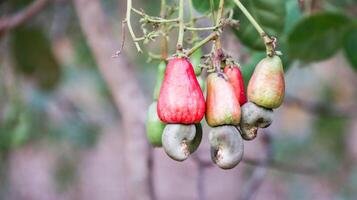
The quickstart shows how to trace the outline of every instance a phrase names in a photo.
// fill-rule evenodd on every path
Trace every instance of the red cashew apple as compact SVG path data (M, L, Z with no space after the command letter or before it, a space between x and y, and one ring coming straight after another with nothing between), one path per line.
M205 110L205 102L203 94L199 84L197 80L192 66L188 59L184 57L182 58L176 57L169 60L166 68L165 75L160 91L158 102L157 110L159 118L165 123L184 124L192 124L199 123L204 116Z
M213 127L223 125L238 125L240 121L241 115L241 110L238 99L235 94L233 86L225 79L224 74L218 73L211 73L207 78L207 87L206 116L206 120L209 125Z
M233 86L235 94L238 99L241 106L247 102L247 98L245 94L244 83L244 82L241 71L238 66L227 66L224 68L224 72L228 78L229 83Z

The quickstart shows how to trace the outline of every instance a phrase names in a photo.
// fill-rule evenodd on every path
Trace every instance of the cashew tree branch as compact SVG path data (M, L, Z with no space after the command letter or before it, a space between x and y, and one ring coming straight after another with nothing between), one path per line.
M114 35L108 20L105 15L101 5L100 0L74 0L74 5L77 12L82 30L90 47L98 66L100 72L108 86L114 100L116 106L122 116L121 121L123 125L123 130L121 134L123 138L123 151L116 153L123 158L127 175L124 177L126 184L125 192L128 197L122 199L143 200L150 200L154 199L153 192L149 186L151 182L148 170L149 148L148 144L144 137L145 133L145 112L147 104L146 99L136 79L133 68L127 60L124 51L116 60L110 57L120 43Z
M17 13L10 16L4 16L0 18L0 35L6 31L10 30L19 26L27 21L33 17L43 9L44 9L47 4L48 2L49 4L49 0L34 0L30 5Z

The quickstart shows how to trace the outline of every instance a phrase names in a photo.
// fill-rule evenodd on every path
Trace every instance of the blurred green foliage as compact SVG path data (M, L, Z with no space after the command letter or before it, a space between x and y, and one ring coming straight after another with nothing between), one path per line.
M343 42L343 38L350 22L349 18L343 14L322 12L304 18L298 22L290 32L287 42L289 55L291 59L299 59L305 62L318 61L326 59L332 56L338 49L342 47Z
M278 38L280 38L284 30L286 11L285 4L285 0L272 0L268 1L264 0L244 0L242 2L255 19L262 27L267 33ZM235 8L235 12L234 18L240 20L240 25L239 30L234 30L234 31L242 43L252 49L257 50L264 51L265 49L264 43L263 43L261 38L255 29L245 17L241 11L237 8Z
M278 44L283 53L282 57L287 70L292 62L296 60L307 63L327 59L343 48L346 56L355 69L357 66L357 56L355 52L357 45L356 26L357 20L345 11L348 7L357 3L353 0L347 0L339 1L335 0L323 1L321 6L326 9L316 13L304 16L301 12L297 0L243 0L242 2L251 13L252 15L268 34L278 38ZM261 51L265 50L262 40L254 28L240 11L237 7L235 13L234 18L240 20L240 26L239 30L234 30L237 36L244 45L250 49ZM210 1L200 1L196 0L193 4L197 11L205 13L210 11ZM213 2L216 8L219 0Z
M54 88L58 83L60 79L61 75L61 71L60 67L53 54L52 50L51 45L43 30L39 27L35 26L29 27L24 26L14 30L12 36L12 46L11 44L12 50L13 60L17 70L29 76L32 76L34 80L36 80L41 88L45 90L49 90Z

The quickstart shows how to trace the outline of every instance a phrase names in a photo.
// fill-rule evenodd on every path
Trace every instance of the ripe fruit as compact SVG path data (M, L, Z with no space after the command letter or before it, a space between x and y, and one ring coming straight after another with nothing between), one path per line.
M260 61L256 67L254 72L249 82L247 92L248 96L248 100L260 106L267 108L275 108L279 107L282 103L284 97L285 89L284 73L281 59L277 55L272 57L267 57Z
M212 128L208 136L209 138L209 142L211 146L211 157L213 162L223 169L230 169L236 166L242 159L244 150L243 145L243 141L240 134L238 129L233 126L220 126Z
M166 63L165 61L161 61L158 67L157 75L156 79L156 83L153 94L153 99L156 100L157 100L160 92L161 84L162 86L162 80L163 82L166 67Z
M178 161L182 161L187 159L189 155L195 151L198 147L201 141L202 137L202 128L200 123L196 124L187 125L179 124L169 124L165 127L164 132L162 137L162 141L163 147L166 153L173 159Z
M215 73L211 73L207 78L207 101L206 120L209 125L213 127L223 125L238 125L240 121L241 109L238 100L235 95L234 90L231 84L225 79L223 74Z
M184 124L190 124L199 123L203 117L205 112L205 103L203 94L198 82L195 76L191 63L185 58L173 58L169 60L166 70L164 79L160 90L160 94L158 100L158 105L157 109L159 118L165 123Z
M274 110L264 108L257 105L251 102L249 102L242 106L242 116L240 126L242 138L246 140L250 140L254 139L257 135L258 128L264 128L268 127L272 123L273 111Z
M159 118L157 114L157 103L155 100L149 107L147 114L146 123L146 127L147 137L149 141L153 146L157 147L161 147L162 145L162 139L161 139L165 125Z
M246 94L245 96L244 82L241 71L240 70L238 66L232 66L234 67L228 66L227 65L224 69L224 73L227 75L229 83L233 86L234 90L236 96L239 101L240 105L242 105L246 103L247 101Z
M195 75L198 76L201 74L202 70L203 69L199 66L201 61L202 54L202 50L200 49L197 50L192 54L190 58L192 65L193 66Z

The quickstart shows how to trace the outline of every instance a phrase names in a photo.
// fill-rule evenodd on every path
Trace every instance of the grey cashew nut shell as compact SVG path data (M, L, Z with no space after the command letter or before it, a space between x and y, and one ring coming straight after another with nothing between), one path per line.
M232 126L219 126L211 129L208 136L209 138L209 142L211 146L211 158L213 162L217 164L220 168L225 169L230 169L236 166L241 161L243 156L244 150L243 140L239 131L236 127Z
M177 161L183 161L187 159L189 155L195 151L198 147L202 139L202 129L201 124L193 124L189 125L179 124L167 124L164 130L162 137L162 143L164 151L166 152L168 156Z
M257 105L256 104L251 102L248 102L242 106L242 113L241 117L240 128L243 139L247 140L251 140L255 138L257 135L258 128L265 128L271 125L273 116L273 111L272 109L268 109Z

